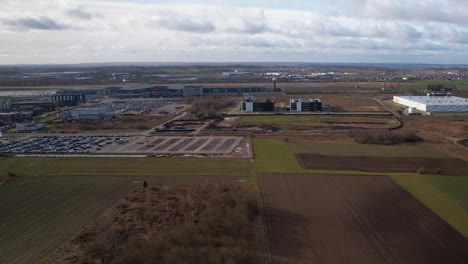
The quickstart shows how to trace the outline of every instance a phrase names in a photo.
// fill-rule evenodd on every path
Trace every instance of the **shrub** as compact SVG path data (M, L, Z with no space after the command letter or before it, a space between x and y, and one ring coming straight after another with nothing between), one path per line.
M413 142L418 142L424 140L413 132L405 132L389 130L373 129L351 129L348 133L349 136L355 140L355 142L363 144L383 144L390 145L402 143Z
M426 174L426 170L424 166L422 166L418 168L416 172L419 174Z

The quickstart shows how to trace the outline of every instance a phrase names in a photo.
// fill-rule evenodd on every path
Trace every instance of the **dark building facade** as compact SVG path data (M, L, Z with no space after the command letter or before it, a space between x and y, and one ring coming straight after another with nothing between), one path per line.
M294 98L296 99L291 99L290 107L290 111L293 112L321 112L322 110L322 103L320 99L316 98L311 98L307 101L303 101L300 99Z
M267 88L263 87L203 87L203 95L222 95L233 94L237 94L241 95L242 94L246 94L265 93Z
M242 102L242 111L247 112L271 112L275 111L275 102L269 98L268 98L263 102L255 101L252 99L247 99Z
M83 93L68 93L64 94L56 94L52 95L52 101L54 104L66 106L72 106L77 105L80 103L85 103L85 94Z

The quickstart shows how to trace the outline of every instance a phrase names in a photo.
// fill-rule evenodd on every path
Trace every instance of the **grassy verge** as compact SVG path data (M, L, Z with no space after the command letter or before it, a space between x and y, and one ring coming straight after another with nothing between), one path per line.
M49 117L45 117L38 120L37 119L37 123L44 123L53 121L57 119L58 119L60 118L55 116L51 116Z
M176 176L229 176L246 177L252 175L252 170L248 160L242 159L208 159L162 158L137 158L133 159L125 158L0 158L0 172L12 172L20 176L163 176L167 175Z
M391 176L395 181L412 194L419 200L463 235L468 238L468 177L443 176L410 174L395 174Z

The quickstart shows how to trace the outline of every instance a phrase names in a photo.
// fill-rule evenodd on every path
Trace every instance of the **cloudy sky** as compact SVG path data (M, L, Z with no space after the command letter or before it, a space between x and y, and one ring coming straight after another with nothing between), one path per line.
M468 0L326 0L208 0L200 1L174 0L170 1L144 0L0 0L0 64L114 62L248 62L256 61L317 62L446 63L468 63Z

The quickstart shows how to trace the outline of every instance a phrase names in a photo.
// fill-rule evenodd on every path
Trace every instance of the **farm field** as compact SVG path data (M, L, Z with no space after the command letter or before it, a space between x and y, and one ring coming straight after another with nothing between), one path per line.
M319 143L289 142L287 144L290 150L295 154L304 153L308 153L325 155L348 156L366 156L370 157L374 156L391 157L416 157L439 158L451 158L452 156L446 153L425 145L409 146L398 146L376 145L354 144Z
M407 157L403 158L401 157L357 156L341 156L329 155L309 154L305 153L296 155L300 165L306 169L319 170L333 169L371 172L392 173L415 173L419 170L425 174L438 174L464 176L468 175L468 162L455 158L447 158Z
M231 176L244 177L252 174L252 167L248 160L244 159L208 159L186 158L0 158L0 172L6 172L10 171L20 176L118 176L226 176Z
M327 170L315 170L305 169L301 167L294 155L290 150L285 142L280 140L264 139L253 139L252 141L255 152L255 165L259 173L310 173L343 174L366 174L368 173L348 170L337 170L329 167Z
M141 186L144 180L155 186L162 184L204 184L210 182L228 182L251 181L252 165L248 160L210 159L110 159L48 158L1 158L0 167L0 172L12 171L19 176L15 181L0 186L0 246L1 263L35 263L44 256L74 234L135 187Z
M53 178L39 177L19 180L12 183L0 186L0 246L1 262L11 264L34 263L81 229L85 225L123 196L135 186L133 178L113 177L102 177L97 179L88 177L75 177Z
M282 88L287 94L294 94L317 93L326 93L349 92L377 92L381 91L382 87L382 82L313 82L315 83L296 84L298 83L284 84L278 84L278 87ZM390 88L390 87L394 86L396 87L399 83L386 83L386 87Z
M280 140L260 139L253 139L253 145L255 150L256 160L256 167L260 173L280 173L337 174L357 175L361 174L378 175L389 175L399 184L451 225L468 239L468 213L466 209L468 203L468 199L466 195L468 192L468 177L440 175L425 175L413 173L388 173L362 172L347 170L340 170L335 166L336 162L332 164L324 170L310 170L301 168L299 164L290 150L296 153L318 153L338 155L352 155L352 153L356 153L362 156L364 160L368 158L366 155L370 156L381 153L380 156L402 156L403 150L409 154L432 157L451 157L451 156L430 147L424 145L412 146L387 146L371 145L322 143L296 142L285 142Z
M452 226L468 239L468 177L431 175L405 174L392 174L392 179L403 187Z
M356 116L308 115L277 115L271 116L243 116L238 119L234 126L237 128L252 127L260 127L264 129L296 130L321 129L340 129L356 127L367 128L389 128L397 126L398 122L391 117L368 117Z
M388 177L380 175L331 175L309 174L262 174L261 177L271 233L271 246L273 263L464 263L468 262L467 240L449 225Z
M305 100L309 98L318 98L322 101L323 105L330 105L334 112L384 112L385 110L381 104L374 98L382 97L382 94L376 93L364 93L366 94L359 93L346 95L340 94L325 94L304 93L306 94L282 95L275 95L274 98L276 103L280 106L289 106L290 99L295 98L301 98ZM260 100L264 99L263 95L257 95L256 98Z
M427 89L427 85L430 84L443 84L447 86L449 88L455 88L455 87L462 91L468 91L468 81L466 80L457 80L453 81L447 80L423 80L421 81L413 81L402 83L401 82L398 86L391 90L391 92L400 93L404 92L407 89L415 89L419 92L423 92Z

